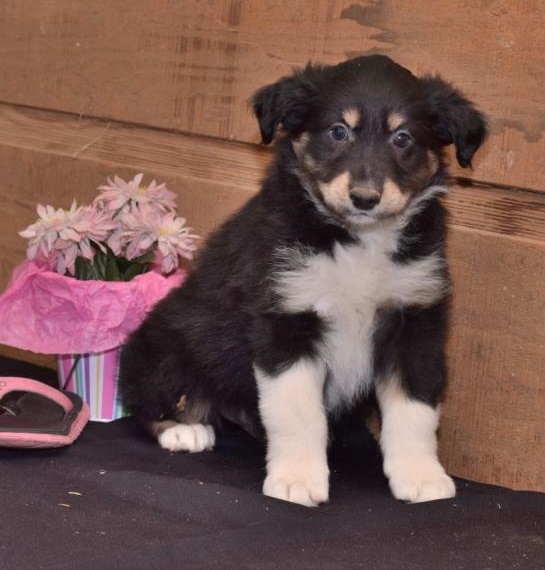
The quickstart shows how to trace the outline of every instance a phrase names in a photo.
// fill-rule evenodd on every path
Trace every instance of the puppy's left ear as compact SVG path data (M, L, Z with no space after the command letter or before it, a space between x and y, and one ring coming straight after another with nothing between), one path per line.
M455 143L456 151L456 157L460 165L464 168L470 166L474 154L484 141L488 131L485 117L455 88L437 76L431 77L422 77L422 83L429 108L431 109L432 127L437 137L446 145Z
M317 83L320 73L320 67L309 65L304 69L295 70L292 76L282 78L277 82L258 90L251 100L254 112L258 120L263 144L270 144L278 127L281 123L285 130L291 133L295 133L302 128L305 122L309 107L309 100L316 91Z

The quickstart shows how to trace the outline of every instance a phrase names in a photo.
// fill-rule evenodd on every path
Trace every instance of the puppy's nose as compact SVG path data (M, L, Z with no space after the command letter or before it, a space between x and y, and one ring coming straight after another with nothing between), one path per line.
M357 209L362 210L370 210L380 201L380 197L377 193L369 196L362 196L354 193L350 193L350 198L352 203Z

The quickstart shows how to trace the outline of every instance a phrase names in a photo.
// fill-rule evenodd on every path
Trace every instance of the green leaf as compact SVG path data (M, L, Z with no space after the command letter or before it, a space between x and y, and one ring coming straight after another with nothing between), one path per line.
M95 271L94 267L90 261L84 258L78 257L80 258L76 258L75 265L75 271L74 278L81 280L90 280L96 278Z
M122 279L116 260L112 253L111 257L110 255L106 256L105 265L105 275L104 279L107 281L121 281Z
M145 273L149 270L148 264L136 264L136 263L129 266L123 275L123 281L129 281L138 275Z
M106 246L104 251L96 247L93 261L78 256L75 262L75 273L74 277L80 280L126 281L131 281L135 276L148 272L155 255L154 250L149 251L145 254L132 260L129 260L123 257L116 257L110 248Z
M134 259L133 261L134 261L141 264L147 264L151 262L155 257L155 250L151 250L139 257Z
M95 254L94 259L92 266L94 270L95 279L100 280L106 280L106 270L107 256L101 250L97 250Z

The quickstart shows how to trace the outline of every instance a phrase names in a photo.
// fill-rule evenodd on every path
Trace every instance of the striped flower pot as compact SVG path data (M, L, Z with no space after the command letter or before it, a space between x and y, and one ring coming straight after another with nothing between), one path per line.
M119 348L115 348L104 352L75 355L62 355L58 357L58 371L60 384L64 389L78 394L90 406L90 420L107 422L123 417L127 415L120 401L117 382L118 374Z

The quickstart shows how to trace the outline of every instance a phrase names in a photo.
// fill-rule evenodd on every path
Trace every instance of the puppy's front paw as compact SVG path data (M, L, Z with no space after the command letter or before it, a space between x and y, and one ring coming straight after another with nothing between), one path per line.
M391 491L395 498L412 503L424 502L455 497L456 491L455 483L446 473L438 461L428 459L420 460L414 459L410 461L392 461L385 464L385 472L388 477Z
M300 465L288 465L273 468L269 468L269 473L265 480L263 488L263 493L268 496L310 507L315 507L328 500L329 492L329 470L326 465L317 467L313 469Z

